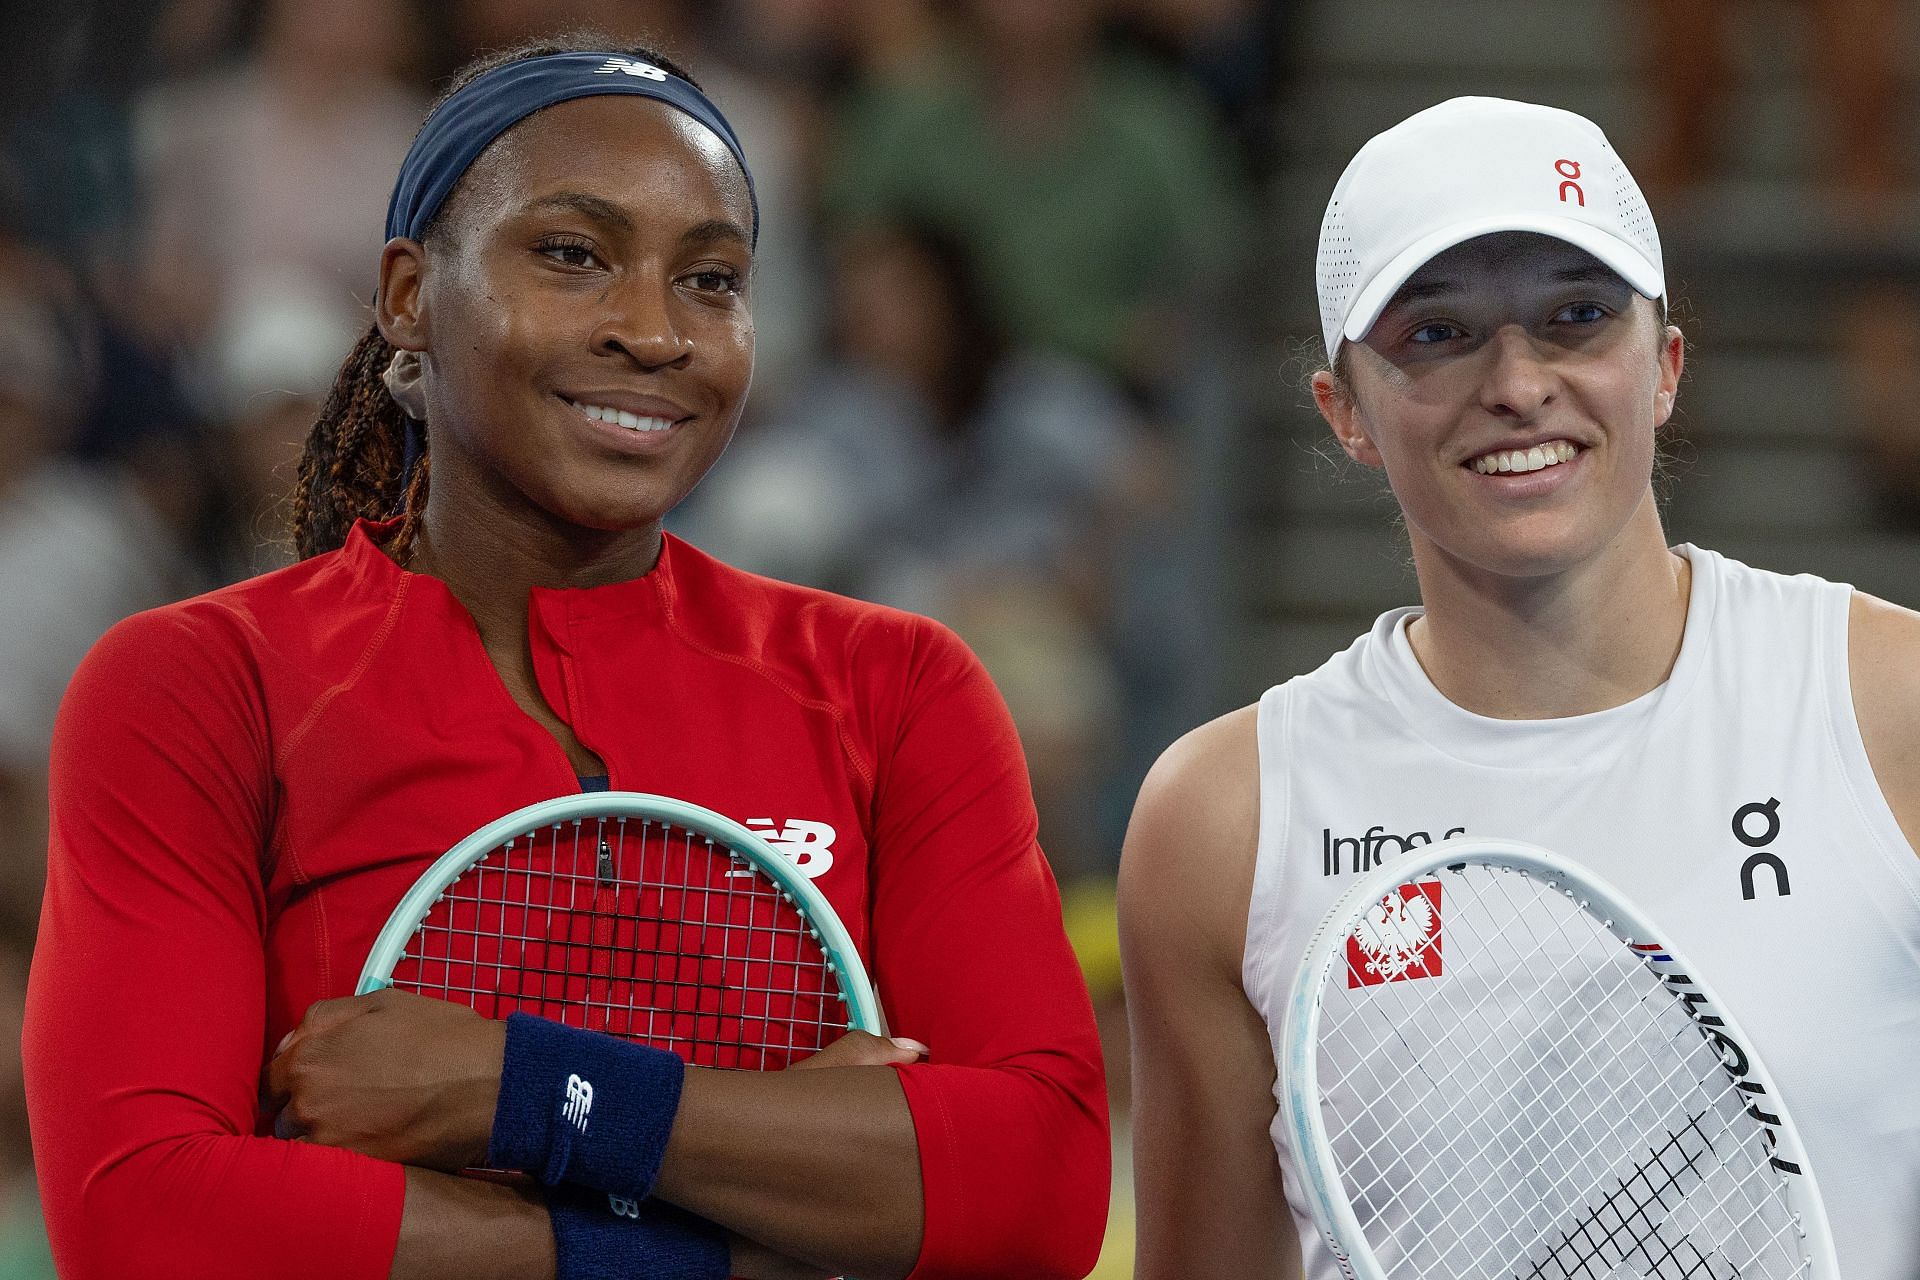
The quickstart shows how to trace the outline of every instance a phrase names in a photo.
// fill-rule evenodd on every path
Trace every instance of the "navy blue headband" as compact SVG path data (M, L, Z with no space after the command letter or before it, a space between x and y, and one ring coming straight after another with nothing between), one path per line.
M753 206L752 238L757 242L758 208L742 147L722 114L696 86L660 67L622 55L602 52L550 54L512 62L485 72L455 92L431 113L415 138L403 162L390 201L386 224L386 238L404 237L419 240L467 168L492 141L511 126L544 107L581 97L624 94L644 96L669 104L705 126L725 144L741 167Z

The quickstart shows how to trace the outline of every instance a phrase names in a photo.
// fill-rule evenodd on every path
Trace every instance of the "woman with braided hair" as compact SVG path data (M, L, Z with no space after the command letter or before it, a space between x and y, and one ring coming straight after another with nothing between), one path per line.
M754 360L750 284L757 215L745 159L726 121L684 73L653 52L578 40L521 49L469 70L422 125L393 193L372 329L348 357L300 464L293 567L127 620L99 643L70 687L53 749L51 865L24 1044L37 1159L54 1252L65 1277L488 1278L646 1276L1081 1276L1091 1268L1105 1217L1107 1140L1099 1055L1085 992L1066 946L1012 723L974 657L937 623L734 571L662 532L661 522L723 452L740 414ZM739 819L771 813L815 833L813 876L880 980L898 1040L852 1033L795 1069L762 1074L675 1067L651 1183L617 1202L455 1176L496 1149L528 1035L456 1005L395 992L352 997L359 964L398 896L440 851L499 814L561 793L608 787L670 794Z

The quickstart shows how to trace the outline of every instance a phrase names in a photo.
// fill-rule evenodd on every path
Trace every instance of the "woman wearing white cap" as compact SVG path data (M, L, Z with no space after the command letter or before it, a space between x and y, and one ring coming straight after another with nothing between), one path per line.
M1528 839L1585 862L1639 903L1711 977L1758 1046L1803 1130L1848 1280L1911 1280L1920 1261L1920 1092L1912 1081L1920 1002L1920 616L1820 579L1764 573L1694 546L1668 547L1651 485L1657 431L1671 415L1683 365L1682 333L1666 323L1660 242L1638 187L1594 124L1562 110L1466 97L1421 112L1368 142L1339 179L1320 236L1318 284L1329 366L1314 377L1315 400L1347 455L1384 472L1405 517L1422 604L1390 612L1343 654L1175 743L1144 783L1121 871L1121 928L1133 1020L1139 1276L1331 1277L1339 1273L1297 1199L1297 1165L1275 1117L1275 1054L1288 986L1313 926L1357 873L1409 848L1460 833Z

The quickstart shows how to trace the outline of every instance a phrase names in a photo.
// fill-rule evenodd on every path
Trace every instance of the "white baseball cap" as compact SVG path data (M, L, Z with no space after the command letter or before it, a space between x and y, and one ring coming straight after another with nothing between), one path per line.
M1649 299L1665 297L1660 240L1645 198L1598 126L1581 116L1558 108L1486 97L1458 97L1421 111L1370 139L1351 160L1334 189L1320 232L1317 277L1323 332L1330 360L1343 340L1361 340L1405 281L1438 254L1469 239L1504 231L1534 232L1558 238L1591 254Z

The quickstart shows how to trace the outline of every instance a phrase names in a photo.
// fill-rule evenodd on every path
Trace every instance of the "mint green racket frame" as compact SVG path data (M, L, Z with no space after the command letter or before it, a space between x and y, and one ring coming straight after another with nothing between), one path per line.
M668 823L713 841L771 881L802 916L812 937L819 943L848 1012L848 1028L885 1036L886 1023L864 964L848 932L825 897L792 862L747 828L711 810L684 801L642 792L606 791L572 794L527 805L480 828L449 849L424 872L396 906L377 937L361 973L355 992L365 994L391 986L391 975L423 920L449 887L471 867L509 841L577 821L614 818Z

